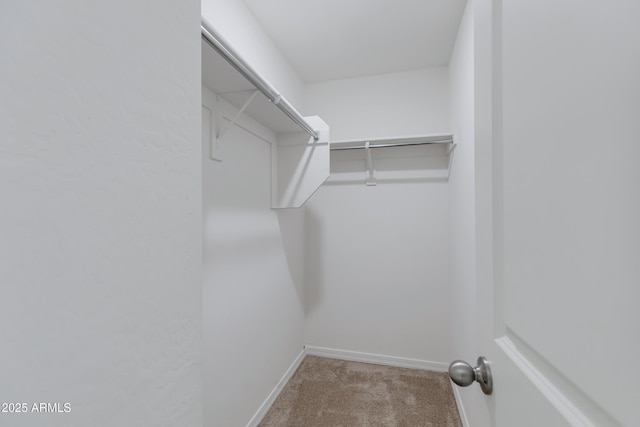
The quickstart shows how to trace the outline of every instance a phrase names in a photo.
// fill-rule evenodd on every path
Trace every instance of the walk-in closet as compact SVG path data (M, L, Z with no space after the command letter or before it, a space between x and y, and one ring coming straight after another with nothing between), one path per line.
M528 251L517 237L529 221L537 224L526 239L542 244L549 228L533 209L527 214L519 210L531 203L524 193L513 192L530 184L525 176L499 162L529 166L530 149L499 145L502 137L521 138L522 130L510 131L509 124L529 120L534 112L521 109L517 93L536 79L521 66L513 40L527 40L526 31L509 26L523 18L523 13L506 9L505 45L492 41L500 32L484 33L494 17L483 5L462 1L432 6L421 33L413 27L417 22L389 4L361 4L363 18L354 17L354 5L291 5L248 0L245 7L228 10L231 21L216 17L214 5L203 4L202 56L204 280L203 311L205 421L212 425L259 425L280 394L292 405L266 417L267 426L343 422L321 416L292 420L288 414L316 405L283 389L298 368L306 356L405 367L444 373L453 359L466 359L473 366L493 331L485 322L501 322L504 315L511 319L495 344L517 363L538 360L528 346L535 333L536 314L523 308L527 300L542 302L526 288L506 283L504 289L492 288L497 272L488 266L508 263L507 274L514 283L527 283L529 279L517 268ZM473 425L466 412L493 390L480 367L492 365L483 357L474 376L483 387L451 387L462 420L434 421L439 426ZM562 357L549 335L538 343L552 361L533 362L525 376L560 366ZM342 42L366 67L357 68L341 48L337 34L347 34ZM403 15L405 30L389 23L390 32L382 37L384 20ZM505 81L496 85L501 56L506 51ZM372 425L403 425L393 415L387 421L371 416ZM545 200L544 192L556 193L542 178L536 198ZM397 67L376 60L378 54L405 64ZM341 26L340 13L350 17L356 30ZM549 322L563 323L563 312L549 314ZM419 37L439 39L419 50ZM502 218L490 212L505 209L504 225L493 227ZM505 249L491 243L506 232ZM408 65L407 53L425 60ZM504 298L505 314L492 305ZM504 129L491 129L505 116ZM505 87L506 92L499 104L494 100ZM356 416L346 423L367 423ZM605 410L596 417L614 419ZM265 38L251 39L256 33L269 35ZM493 313L485 319L482 306ZM590 391L587 385L574 398ZM527 75L527 82L511 80ZM324 21L333 31L321 28Z
M640 143L640 2L633 0L585 1L440 0L131 0L103 2L0 2L0 426L5 427L361 427L437 426L442 427L639 427L640 371L633 366L640 357L640 286Z
M223 424L243 423L252 406L258 409L275 384L297 359L307 354L332 354L338 358L367 353L414 360L429 368L429 361L446 361L451 351L450 332L447 328L451 302L449 283L450 234L448 182L455 144L451 133L448 68L442 67L359 79L355 82L320 83L307 94L305 110L320 112L318 116L297 119L309 123L318 135L307 131L277 107L290 104L274 87L256 88L262 83L251 74L219 44L220 36L206 23L203 29L203 142L205 374L205 387L212 402L207 408L210 417ZM393 93L396 99L384 101L388 108L370 108L368 95L383 90ZM333 130L324 120L325 115L342 117L343 126ZM360 120L349 118L354 112L369 108L372 113ZM443 363L432 363L440 371L447 369ZM264 362L253 363L257 351ZM244 377L254 385L246 391Z

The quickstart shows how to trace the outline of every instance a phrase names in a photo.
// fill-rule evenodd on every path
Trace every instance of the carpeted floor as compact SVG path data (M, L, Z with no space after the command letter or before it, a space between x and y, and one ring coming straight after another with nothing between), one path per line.
M448 376L444 373L394 367L307 356L265 417L260 426L265 427L462 427Z

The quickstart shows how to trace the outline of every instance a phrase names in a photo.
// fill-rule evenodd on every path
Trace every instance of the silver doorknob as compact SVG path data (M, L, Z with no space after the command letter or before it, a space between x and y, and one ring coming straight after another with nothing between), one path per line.
M454 360L449 366L449 375L453 382L460 386L465 387L470 386L475 380L479 383L483 392L488 395L492 394L493 384L489 363L485 357L479 357L477 361L478 366L474 367L467 363L461 360Z

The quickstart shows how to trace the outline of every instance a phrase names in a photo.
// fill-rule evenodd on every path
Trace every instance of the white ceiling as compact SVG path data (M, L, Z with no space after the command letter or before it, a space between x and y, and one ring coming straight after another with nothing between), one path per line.
M244 0L270 37L305 82L313 82L401 71L426 67L442 66L448 63L466 0Z

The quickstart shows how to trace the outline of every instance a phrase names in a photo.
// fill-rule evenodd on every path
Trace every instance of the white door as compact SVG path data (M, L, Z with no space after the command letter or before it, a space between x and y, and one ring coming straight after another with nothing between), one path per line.
M477 255L480 325L483 331L480 349L492 363L495 394L481 398L477 420L470 419L471 426L489 425L501 427L544 426L640 426L640 1L634 0L589 1L579 0L550 1L476 1L476 123L493 123L492 128L476 127ZM493 59L485 63L477 58L484 53ZM483 40L490 32L494 41Z

